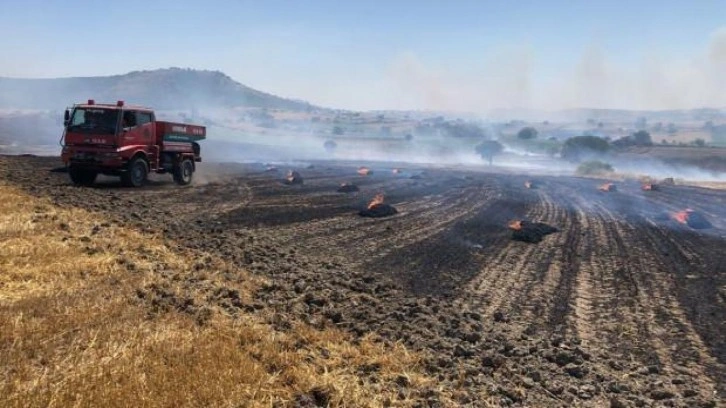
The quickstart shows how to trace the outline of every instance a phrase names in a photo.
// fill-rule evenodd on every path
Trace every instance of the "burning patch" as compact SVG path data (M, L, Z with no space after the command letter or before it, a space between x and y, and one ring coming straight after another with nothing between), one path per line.
M686 225L694 229L707 229L712 227L712 225L702 214L691 209L685 209L685 210L672 213L671 215L672 219L681 224Z
M392 169L392 174L397 175L395 174L399 174L401 173L401 169L397 168L393 168L395 169Z
M549 225L542 223L525 221L523 220L513 220L507 225L512 231L512 239L514 240L532 243L540 243L545 236L559 231L558 229Z
M365 217L375 217L373 218L391 216L397 214L398 212L396 208L388 204L384 204L384 195L379 193L373 199L369 204L366 209L359 212L359 215Z
M265 172L277 172L278 170L278 168L274 166L267 166Z
M525 188L530 189L534 189L538 188L538 183L535 182L530 180L526 180L524 184Z
M299 185L303 184L303 179L299 172L295 171L289 171L285 180L285 184L292 185Z
M369 168L365 167L360 167L357 171L358 174L362 176L367 176L372 174L372 172Z
M644 183L641 185L641 189L644 191L656 191L660 190L659 186L656 184L648 182L649 183Z
M354 184L350 183L342 183L338 189L337 188L337 192L344 193L350 193L357 192L360 190L358 186Z
M617 186L614 184L610 182L609 182L599 186L598 189L603 192L613 192L617 191Z

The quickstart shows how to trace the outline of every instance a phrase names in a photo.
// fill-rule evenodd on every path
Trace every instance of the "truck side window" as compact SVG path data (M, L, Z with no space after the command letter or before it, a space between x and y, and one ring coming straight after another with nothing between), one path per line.
M134 112L130 111L125 111L123 115L123 127L126 128L135 127L137 124L136 115L134 115Z
M144 125L144 124L152 122L151 114L147 112L137 112L137 121L138 125Z

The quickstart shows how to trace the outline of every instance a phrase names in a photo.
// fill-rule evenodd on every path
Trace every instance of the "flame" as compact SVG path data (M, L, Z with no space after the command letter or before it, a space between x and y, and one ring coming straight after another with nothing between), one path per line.
M397 168L394 168L392 171L393 174L397 174L401 173L401 169Z
M299 175L297 172L290 170L287 174L287 179L289 182L293 182Z
M521 230L523 226L521 220L513 220L509 222L508 227L513 230Z
M367 208L371 209L379 205L383 204L384 200L384 196L382 193L378 193L369 204Z
M610 182L603 184L600 187L599 185L599 190L602 191L606 192L613 191L614 189L614 184Z
M683 224L687 224L690 214L694 211L691 209L685 209L685 210L672 213L672 218L679 223Z
M357 171L358 174L362 176L366 176L370 174L371 170L369 168L365 167L360 167Z
M642 190L646 191L650 191L653 190L653 185L651 183L647 183L642 185Z
M527 189L531 189L532 187L532 182L530 181L525 181L525 184L524 184Z

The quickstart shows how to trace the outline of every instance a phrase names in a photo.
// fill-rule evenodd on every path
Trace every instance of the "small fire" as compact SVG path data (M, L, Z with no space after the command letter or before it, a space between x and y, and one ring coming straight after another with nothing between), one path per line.
M526 181L525 184L524 184L527 189L531 189L532 187L532 182L530 181Z
M394 168L392 171L393 174L399 174L401 173L401 169L397 168Z
M608 183L602 184L599 188L600 191L607 192L615 191L616 189L615 185L613 183L609 182Z
M684 224L684 225L688 223L689 217L692 212L693 214L693 209L685 209L685 210L672 213L672 218L679 223Z
M366 176L370 174L371 172L371 170L369 168L365 167L360 167L357 171L358 174L362 176Z
M369 210L384 203L384 196L382 193L378 193L369 204L367 208L368 208Z
M513 220L509 222L508 227L513 230L521 230L523 226L522 225L522 221L520 220Z
M654 185L651 183L646 183L642 185L642 190L646 191L650 191L654 190Z
M291 169L287 174L287 180L291 182L295 179L295 171L294 173Z

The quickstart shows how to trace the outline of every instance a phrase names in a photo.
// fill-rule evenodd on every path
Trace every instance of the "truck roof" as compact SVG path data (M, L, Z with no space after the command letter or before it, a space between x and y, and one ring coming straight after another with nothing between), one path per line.
M142 106L134 105L125 105L119 106L116 104L112 104L96 103L90 104L86 103L74 104L75 107L86 108L94 108L113 109L118 110L122 109L129 110L129 109L146 111L153 112L152 108Z

